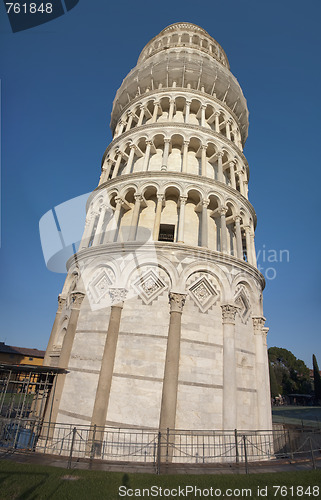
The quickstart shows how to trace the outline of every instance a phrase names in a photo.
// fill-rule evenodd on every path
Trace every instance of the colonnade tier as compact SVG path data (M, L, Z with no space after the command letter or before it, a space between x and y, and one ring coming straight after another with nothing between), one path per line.
M178 172L184 174L196 175L215 180L230 186L247 198L248 192L249 169L243 155L239 153L217 137L206 136L197 130L184 129L169 125L156 131L154 126L145 126L145 130L125 133L111 143L104 155L99 185L120 176L140 172Z
M146 45L139 56L138 63L143 61L155 54L156 52L176 46L185 46L202 51L212 56L229 69L229 63L225 52L218 42L213 38L203 29L191 23L174 23L163 30Z
M241 136L236 116L218 102L220 101L213 102L209 98L192 95L183 91L174 93L172 88L170 92L164 92L151 96L146 96L142 99L136 100L128 106L123 111L114 130L114 138L119 137L123 132L127 132L136 127L149 124L162 123L164 124L169 122L177 124L183 123L205 128L222 135L227 139L232 142L242 151L242 143Z
M196 94L205 99L213 99L222 104L236 119L243 145L246 141L248 130L248 112L246 100L236 79L229 70L214 58L188 47L174 47L157 53L146 60L139 63L125 78L115 97L111 118L111 128L113 132L119 120L125 109L138 97L145 98L157 92L183 90Z
M119 242L148 240L183 243L190 246L200 247L230 255L256 266L256 258L254 240L254 222L253 215L246 205L241 205L232 196L224 198L222 193L218 195L215 191L209 191L206 197L196 186L191 185L183 191L174 183L169 183L160 191L153 181L149 183L144 181L139 188L131 183L127 183L125 189L119 191L116 185L110 189L105 188L95 192L95 196L88 209L84 234L80 245L79 250L95 246Z

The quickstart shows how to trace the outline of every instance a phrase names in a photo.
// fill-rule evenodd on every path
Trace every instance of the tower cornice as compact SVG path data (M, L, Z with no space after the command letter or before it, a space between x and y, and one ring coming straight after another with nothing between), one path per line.
M265 281L264 277L258 269L252 265L231 255L201 247L196 247L182 243L160 242L144 243L132 241L124 243L116 242L87 248L80 250L68 259L66 266L68 271L74 265L78 265L81 260L90 257L106 256L109 254L114 254L118 256L137 252L150 254L151 248L155 248L157 253L163 254L165 249L165 255L169 252L176 255L182 254L187 255L196 262L202 261L221 265L228 265L235 269L246 273L256 280L263 290L265 286Z

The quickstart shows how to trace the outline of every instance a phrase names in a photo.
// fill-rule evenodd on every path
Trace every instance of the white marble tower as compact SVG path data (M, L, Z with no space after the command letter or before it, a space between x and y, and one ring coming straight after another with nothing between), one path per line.
M224 430L271 429L271 417L266 338L262 305L263 277L257 269L254 241L256 214L248 199L249 166L242 150L247 137L248 113L246 101L221 46L203 29L191 23L176 23L167 27L143 48L135 68L127 75L116 94L111 117L112 141L104 153L99 184L88 199L86 226L78 252L67 263L68 272L46 354L45 364L67 368L67 374L59 376L51 416L51 421L153 429Z

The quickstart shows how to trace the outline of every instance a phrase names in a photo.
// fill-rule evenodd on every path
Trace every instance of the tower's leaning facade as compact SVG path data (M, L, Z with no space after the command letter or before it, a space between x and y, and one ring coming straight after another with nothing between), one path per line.
M46 354L45 364L65 368L68 374L59 375L50 418L54 422L154 429L222 430L243 429L272 429L266 341L262 303L263 277L257 269L254 239L256 214L248 199L249 166L242 151L248 132L248 110L241 88L229 69L229 64L223 49L204 29L189 23L177 23L166 28L145 46L134 69L128 74L116 94L111 117L112 141L104 153L99 184L88 199L85 231L78 252L67 262L68 272Z

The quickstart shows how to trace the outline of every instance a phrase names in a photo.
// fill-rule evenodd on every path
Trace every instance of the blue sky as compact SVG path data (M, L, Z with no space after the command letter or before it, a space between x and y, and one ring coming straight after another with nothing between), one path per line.
M313 352L321 365L320 320L320 221L318 215L320 195L320 89L321 5L319 1L257 0L203 1L115 2L80 0L79 4L64 16L35 28L12 34L1 2L0 38L2 117L1 221L0 273L0 340L8 344L45 349L55 316L58 295L63 287L64 275L51 272L46 268L40 242L38 224L43 214L57 205L94 189L99 180L101 157L111 138L109 123L112 103L117 89L128 72L135 66L139 53L147 42L169 24L179 21L193 22L204 28L221 44L228 56L232 72L241 84L250 112L249 135L244 152L250 165L249 197L257 213L256 248L262 253L259 262L263 273L269 276L264 294L264 311L269 328L268 345L287 348L310 366ZM268 262L268 256L280 259L280 250L289 250L289 263L284 252L282 262Z

